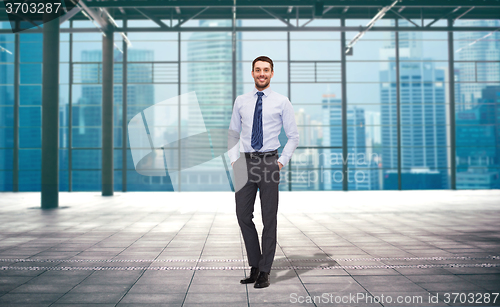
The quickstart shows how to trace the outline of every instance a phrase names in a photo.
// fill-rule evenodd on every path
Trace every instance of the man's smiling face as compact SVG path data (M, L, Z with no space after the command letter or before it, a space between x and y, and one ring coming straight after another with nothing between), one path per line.
M267 62L263 61L257 61L254 65L254 69L252 72L252 76L254 79L256 88L261 91L269 87L270 82L272 77L273 77L274 73L271 69L271 64Z

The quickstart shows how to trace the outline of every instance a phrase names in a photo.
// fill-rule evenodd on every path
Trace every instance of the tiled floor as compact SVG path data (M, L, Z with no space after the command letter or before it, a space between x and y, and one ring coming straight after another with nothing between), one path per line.
M269 288L259 289L238 283L248 271L245 253L235 215L234 194L229 192L169 193L118 193L113 197L102 197L97 193L61 193L59 210L40 210L40 193L0 193L0 306L232 306L294 306L298 305L333 306L451 306L459 305L500 306L500 298L492 294L500 292L500 190L484 191L280 192L278 244ZM259 231L262 227L258 198L254 218Z

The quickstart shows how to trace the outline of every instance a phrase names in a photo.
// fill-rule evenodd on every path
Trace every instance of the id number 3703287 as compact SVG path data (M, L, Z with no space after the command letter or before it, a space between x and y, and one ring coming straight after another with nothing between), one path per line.
M62 3L45 3L41 2L37 3L28 3L24 2L18 3L15 2L13 3L5 1L6 13L10 14L12 13L16 14L21 13L27 14L28 13L36 14L51 13L58 13Z

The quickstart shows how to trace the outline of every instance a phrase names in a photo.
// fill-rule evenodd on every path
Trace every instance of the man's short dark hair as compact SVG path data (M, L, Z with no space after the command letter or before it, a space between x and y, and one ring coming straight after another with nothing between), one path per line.
M272 59L268 58L270 57L264 56L260 56L255 59L254 60L252 63L252 71L254 71L254 66L257 61L262 61L270 63L271 67L271 71L273 71L273 63Z

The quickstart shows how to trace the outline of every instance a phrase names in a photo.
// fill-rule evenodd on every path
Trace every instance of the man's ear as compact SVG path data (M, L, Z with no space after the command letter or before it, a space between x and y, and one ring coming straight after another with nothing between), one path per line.
M274 76L274 71L272 71L271 78Z
M254 77L254 71L252 69L251 73L253 79Z

